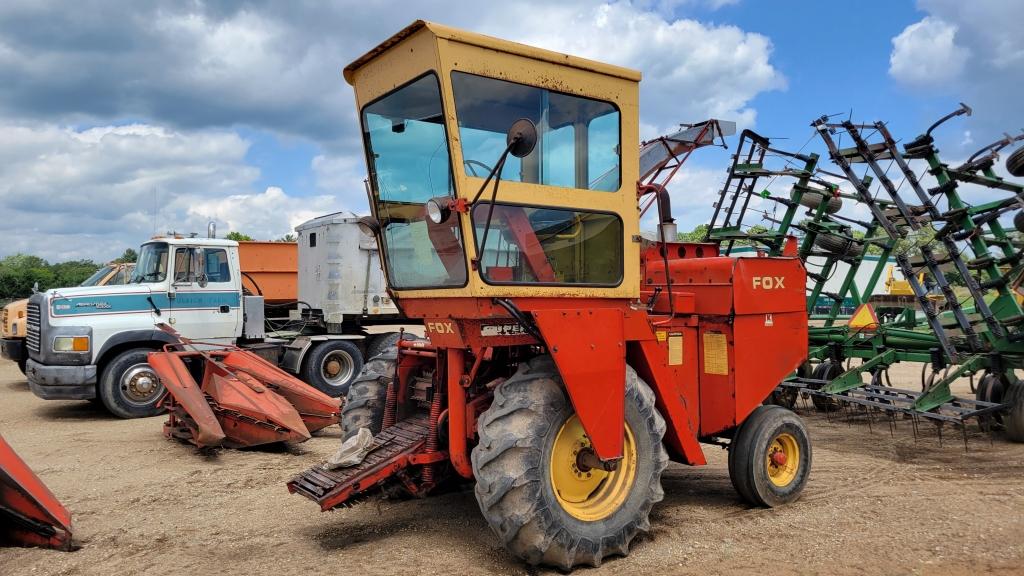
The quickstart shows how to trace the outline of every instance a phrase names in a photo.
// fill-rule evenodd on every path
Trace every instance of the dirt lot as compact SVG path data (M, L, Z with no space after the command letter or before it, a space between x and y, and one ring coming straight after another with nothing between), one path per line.
M506 555L481 519L471 492L452 493L420 501L368 503L346 510L320 514L311 502L286 493L285 482L292 474L320 461L337 446L340 431L336 428L296 448L264 451L222 451L209 457L161 435L161 418L127 421L115 419L87 402L42 401L33 396L14 364L0 361L0 432L73 512L79 551L68 553L31 549L0 548L0 574L274 574L515 574L531 572ZM888 426L835 421L804 411L814 442L813 472L803 499L794 505L774 510L749 509L739 501L728 480L724 451L708 446L710 466L699 468L671 465L663 478L667 497L652 513L653 533L635 542L631 556L606 562L600 569L578 571L585 574L940 574L1024 574L1024 446L974 436L966 453L959 436L947 434L941 448L933 431L915 442L909 423L900 424L892 439ZM908 367L906 377L916 378L916 371Z

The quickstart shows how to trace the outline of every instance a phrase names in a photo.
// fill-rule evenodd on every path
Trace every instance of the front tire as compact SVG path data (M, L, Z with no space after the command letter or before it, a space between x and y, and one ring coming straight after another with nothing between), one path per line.
M544 564L567 570L578 564L598 566L607 555L627 555L630 543L638 533L648 531L651 506L664 498L660 478L669 460L662 441L667 426L655 407L655 394L628 366L626 375L624 448L623 458L613 472L579 467L578 452L590 447L551 357L541 356L521 365L519 371L496 389L493 402L477 423L480 440L472 453L476 497L486 521L508 550L531 565Z
M107 363L103 370L99 383L99 396L107 410L118 417L127 419L154 416L165 411L158 404L164 393L164 388L155 372L148 363L148 355L152 350L145 348L134 348L120 353Z
M351 384L359 374L363 366L363 357L358 347L349 340L328 340L317 345L310 351L303 364L301 375L303 380L318 390L332 397L341 397L346 395Z
M381 431L385 407L387 387L394 378L397 366L397 346L392 346L370 360L364 365L362 371L349 387L341 414L341 425L343 433L343 441L357 433L360 428L367 427L374 436Z
M729 448L729 472L733 485L744 500L755 506L773 507L793 502L799 498L806 484L812 461L811 444L802 420L792 412L778 406L760 406L754 410L740 426Z

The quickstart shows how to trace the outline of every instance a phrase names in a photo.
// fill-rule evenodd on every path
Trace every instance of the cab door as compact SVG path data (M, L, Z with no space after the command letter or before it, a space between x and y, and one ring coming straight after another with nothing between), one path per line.
M170 297L170 318L175 329L185 337L193 339L231 341L240 334L242 317L240 293L240 279L235 276L238 269L237 250L229 247L198 247L176 246L174 250L174 274Z

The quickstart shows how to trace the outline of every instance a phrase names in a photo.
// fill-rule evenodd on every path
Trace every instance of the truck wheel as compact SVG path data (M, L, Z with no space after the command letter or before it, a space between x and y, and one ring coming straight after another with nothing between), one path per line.
M579 564L598 566L607 555L627 555L632 538L650 528L648 515L654 503L664 499L660 478L669 460L662 441L667 426L656 409L654 392L627 366L625 394L625 421L623 457L616 469L610 472L580 465L578 453L590 449L590 443L567 396L552 358L543 355L520 366L519 372L497 387L493 402L478 421L479 442L472 452L476 499L487 522L508 550L530 564L545 564L568 570Z
M99 383L99 396L107 410L121 418L135 418L159 415L164 410L157 405L164 393L164 388L157 375L148 363L148 354L153 350L146 348L135 348L122 352L113 358L104 368Z
M803 422L795 413L778 406L758 406L740 426L729 448L729 473L734 486L741 497L754 506L775 507L798 499L807 481L812 459L811 445Z
M350 385L362 368L363 364L362 354L354 343L346 340L328 340L317 345L310 351L302 369L302 379L315 388L332 397L341 397L347 393Z
M388 332L371 336L366 347L365 359L368 360L374 358L389 348L395 345L398 341L400 334L399 332ZM411 339L411 335L406 335L406 339Z
M367 427L374 436L381 431L383 420L387 387L394 377L397 365L397 347L393 345L364 364L362 371L349 387L341 414L341 424L344 440L357 433L360 428Z

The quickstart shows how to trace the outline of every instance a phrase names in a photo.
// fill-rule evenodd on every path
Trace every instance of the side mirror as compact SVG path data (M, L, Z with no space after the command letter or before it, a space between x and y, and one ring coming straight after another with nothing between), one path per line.
M526 118L521 118L513 123L509 129L507 135L507 143L510 152L514 157L522 158L530 154L534 149L537 143L538 137L536 125L530 120Z

